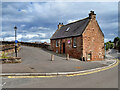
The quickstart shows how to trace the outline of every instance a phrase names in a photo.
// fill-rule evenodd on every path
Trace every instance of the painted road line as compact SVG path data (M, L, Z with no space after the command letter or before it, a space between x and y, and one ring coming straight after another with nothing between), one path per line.
M57 76L8 76L8 78L48 78L55 77Z
M0 86L2 87L7 83L5 82L2 84L1 82Z
M120 61L118 60L117 59L117 63L109 67L108 67L101 69L88 72L77 74L70 75L66 75L67 77L74 76L82 75L86 75L98 72L102 71L107 70L114 67L118 65Z
M120 61L118 59L117 62L114 64L112 64L106 67L100 69L99 67L99 69L95 69L90 71L91 70L84 72L82 70L81 74L80 71L78 74L74 74L78 72L73 72L73 75L72 72L64 73L60 73L59 71L58 75L55 76L56 75L52 76L54 75L48 76L8 76L8 78L44 78L57 77L59 75L60 76L65 76L69 77L73 76L84 75L90 74L102 71L112 68L118 65ZM66 74L72 74L70 75L64 75Z

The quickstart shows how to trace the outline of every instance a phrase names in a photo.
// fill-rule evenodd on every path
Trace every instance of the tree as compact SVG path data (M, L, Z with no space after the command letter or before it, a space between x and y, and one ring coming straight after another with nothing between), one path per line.
M110 43L109 46L110 49L112 49L114 45L113 43Z
M108 50L114 48L120 51L120 38L119 37L115 37L113 42L111 41L106 42L105 45L106 45L105 49Z
M117 48L120 53L120 38L117 45Z
M109 41L110 43L112 42L110 41Z
M115 37L113 43L114 41L115 47L114 46L115 50L117 48L117 44L120 39L119 37Z
M119 41L120 38L119 37L115 37L113 42L116 43L118 41Z
M106 47L105 49L107 50L110 49L110 42L107 42L105 43Z

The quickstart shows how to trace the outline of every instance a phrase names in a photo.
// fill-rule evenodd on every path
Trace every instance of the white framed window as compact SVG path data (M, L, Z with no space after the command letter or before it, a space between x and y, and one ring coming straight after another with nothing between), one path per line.
M58 53L58 50L56 50L56 53Z
M73 47L77 47L76 40L76 38L73 38Z
M58 47L58 40L56 40L56 47Z

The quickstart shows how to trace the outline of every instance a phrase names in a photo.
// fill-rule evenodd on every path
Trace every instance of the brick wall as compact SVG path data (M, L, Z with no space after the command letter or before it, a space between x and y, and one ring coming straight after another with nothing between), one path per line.
M63 43L65 43L65 54L67 54L67 53L72 57L80 59L82 56L82 37L80 36L78 37L74 37L61 39L51 40L51 49L55 52L59 51L57 52L59 53L63 53ZM73 38L76 38L77 46L78 47L73 47ZM58 47L56 47L56 40L58 40Z
M87 60L88 56L88 54L91 54L91 60L103 60L104 58L105 53L104 50L104 38L103 34L100 29L96 20L97 19L92 19L89 23L86 29L83 34L83 58L84 56Z

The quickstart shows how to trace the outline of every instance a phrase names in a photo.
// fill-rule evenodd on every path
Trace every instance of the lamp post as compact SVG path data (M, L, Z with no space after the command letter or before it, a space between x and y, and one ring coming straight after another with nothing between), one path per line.
M15 32L15 53L17 58L17 44L16 40L17 34L16 33L17 29L16 25L14 28Z

